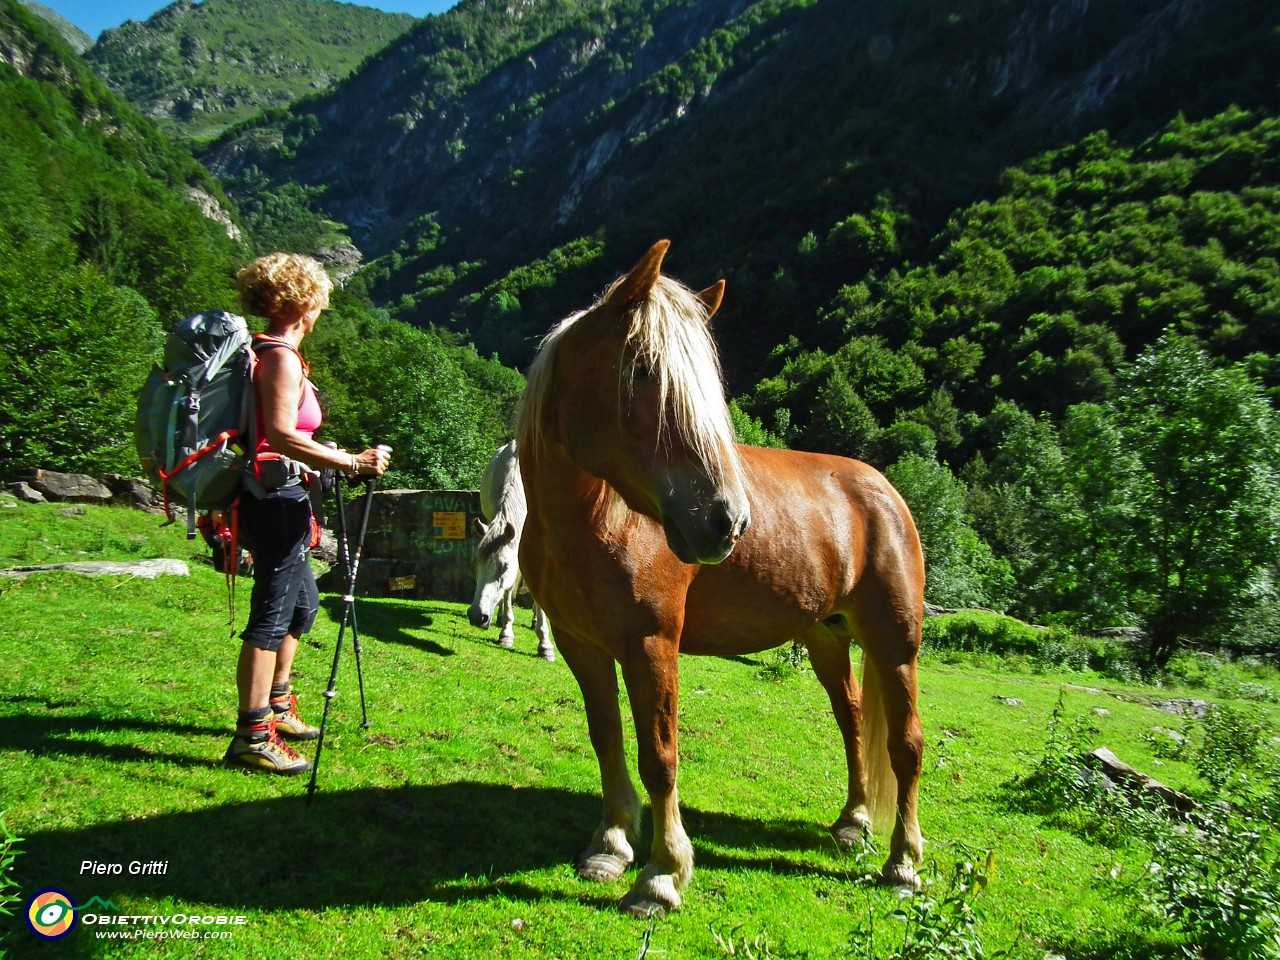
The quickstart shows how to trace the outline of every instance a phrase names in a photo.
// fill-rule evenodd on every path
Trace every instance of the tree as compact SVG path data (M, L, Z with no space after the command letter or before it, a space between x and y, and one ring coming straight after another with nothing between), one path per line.
M69 255L59 256L54 248L18 250L0 230L0 474L8 476L21 469L39 468L88 472L137 473L138 464L133 442L133 425L137 393L164 338L154 310L133 290L112 286L94 266L69 264Z
M1239 605L1247 605L1262 578L1280 558L1277 522L1280 518L1280 423L1260 387L1241 366L1219 367L1189 339L1167 331L1134 365L1124 382L1117 408L1125 445L1141 463L1142 473L1134 518L1136 551L1130 569L1130 587L1142 609L1150 634L1149 659L1153 666L1164 666L1184 643L1224 624Z
M1012 578L1008 563L994 557L989 546L975 533L966 509L964 487L946 466L910 452L887 469L885 474L908 503L922 542L926 563L926 597L931 603L951 607L993 607L1004 610L1011 592Z

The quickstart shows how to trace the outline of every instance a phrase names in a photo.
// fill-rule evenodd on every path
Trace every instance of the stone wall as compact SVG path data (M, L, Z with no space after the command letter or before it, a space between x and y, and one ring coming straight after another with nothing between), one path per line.
M479 538L474 529L474 520L482 516L478 491L385 490L374 493L356 589L356 595L470 603L475 591L474 557ZM30 502L48 501L93 504L122 504L158 511L158 497L144 481L114 476L100 478L35 469L5 487L17 498ZM336 546L327 532L315 557L334 566L318 578L324 592L346 593L346 575L337 560ZM345 510L352 542L356 539L365 504L362 496ZM328 529L335 529L337 519L331 497L324 503ZM181 521L186 510L178 505L174 513Z
M474 519L481 517L479 491L386 490L374 493L355 592L358 596L471 602L475 587L474 559L479 537L474 530ZM357 537L364 506L362 498L345 510L352 542ZM321 578L322 590L343 592L340 569ZM330 510L329 524L337 522Z

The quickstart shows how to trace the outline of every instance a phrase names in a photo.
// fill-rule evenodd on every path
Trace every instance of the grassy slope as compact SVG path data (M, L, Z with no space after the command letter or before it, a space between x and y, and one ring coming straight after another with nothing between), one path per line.
M565 666L538 661L532 633L522 627L514 653L468 625L462 605L360 600L358 608L371 730L361 730L354 657L346 644L314 802L305 804L305 783L234 773L218 767L233 717L235 640L228 639L222 577L195 563L190 578L153 581L46 574L0 585L0 810L25 841L15 872L25 898L47 886L62 888L80 903L97 894L131 913L239 913L249 918L230 941L125 943L96 940L83 924L51 951L14 918L1 945L15 957L172 955L220 957L636 957L647 933L650 957L725 957L728 939L771 957L886 956L902 929L886 918L895 894L850 882L863 869L824 834L844 798L841 753L823 693L810 675L765 680L776 654L740 660L687 659L682 663L681 796L699 864L683 912L648 927L610 908L625 887L582 884L568 865L598 820L598 781L575 686ZM922 663L922 710L929 747L921 797L928 856L946 872L957 860L995 850L998 874L978 902L988 952L1015 943L1014 957L1107 956L1134 944L1157 956L1177 941L1173 933L1142 914L1131 891L1144 863L1139 850L1107 848L1017 807L1008 785L1040 755L1052 706L1065 689L1066 716L1089 718L1092 740L1180 789L1198 789L1193 769L1177 762L1157 763L1143 735L1181 722L1138 702L1179 692L1111 684L1094 677L1034 675L976 661ZM0 508L0 566L82 558L190 557L194 546L150 515L98 507L68 518L50 506ZM318 722L341 613L337 598L327 596L314 635L299 655L297 680L305 713ZM165 876L81 877L83 861L168 861ZM1280 724L1278 706L1235 703ZM1005 706L995 696L1018 697L1023 706Z

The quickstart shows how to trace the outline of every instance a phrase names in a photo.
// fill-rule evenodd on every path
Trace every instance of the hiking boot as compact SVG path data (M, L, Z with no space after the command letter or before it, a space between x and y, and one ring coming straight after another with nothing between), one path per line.
M318 728L306 722L297 711L297 694L290 693L287 697L270 700L277 734L286 740L306 741L316 739L320 732Z
M238 730L227 749L223 762L225 766L232 768L241 767L289 776L305 773L311 769L312 763L301 756L282 740L276 731L274 721L269 720L244 732Z

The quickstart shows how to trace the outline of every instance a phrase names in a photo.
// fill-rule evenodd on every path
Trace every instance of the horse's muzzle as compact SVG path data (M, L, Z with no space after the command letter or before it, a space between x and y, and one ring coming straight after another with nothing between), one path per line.
M734 509L725 498L717 497L703 510L683 513L664 514L663 525L669 547L682 562L691 564L714 565L726 560L740 539L745 534L751 523L749 510L744 506L740 509Z
M468 619L472 626L481 629L488 629L492 621L491 616L481 611L479 607L472 605L468 610Z

